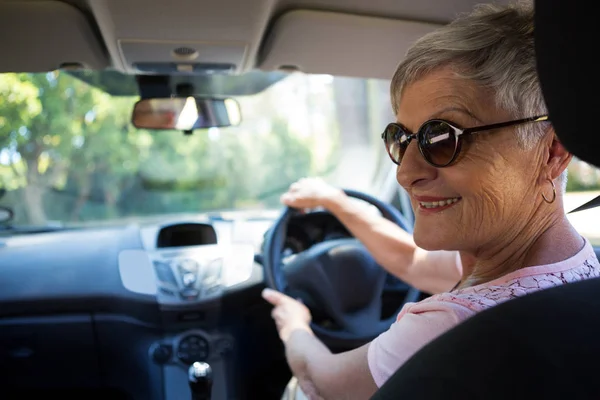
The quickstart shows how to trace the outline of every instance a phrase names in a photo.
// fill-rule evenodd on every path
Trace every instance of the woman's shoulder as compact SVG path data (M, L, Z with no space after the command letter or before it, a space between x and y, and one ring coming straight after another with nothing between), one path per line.
M476 312L492 307L508 300L540 290L600 276L600 264L594 255L570 267L557 269L554 265L533 267L513 272L498 280L466 288L432 296L422 301L423 305L431 306L437 302L456 304Z

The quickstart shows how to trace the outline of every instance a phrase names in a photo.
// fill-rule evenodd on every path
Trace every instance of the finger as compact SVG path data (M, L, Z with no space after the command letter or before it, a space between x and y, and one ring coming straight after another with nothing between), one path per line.
M275 290L267 288L265 288L262 292L262 297L267 301L272 304L276 306L280 304L285 300L287 296Z
M278 332L281 331L281 330L283 326L284 325L276 321L275 323L276 327L276 328Z
M283 202L290 204L294 204L300 202L305 199L306 196L304 196L297 190L292 190L283 194L280 198Z
M280 201L284 204L288 205L292 203L294 200L294 196L289 193L285 193L280 197Z
M279 320L278 316L280 315L277 308L273 308L271 312L271 316L275 321L277 324Z

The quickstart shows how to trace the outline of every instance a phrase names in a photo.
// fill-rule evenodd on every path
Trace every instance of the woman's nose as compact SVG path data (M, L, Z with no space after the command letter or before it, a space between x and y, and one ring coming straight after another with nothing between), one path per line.
M426 162L418 148L417 140L415 138L408 146L400 164L397 168L397 180L400 185L406 189L410 188L421 182L426 182L435 179L437 175L437 169Z

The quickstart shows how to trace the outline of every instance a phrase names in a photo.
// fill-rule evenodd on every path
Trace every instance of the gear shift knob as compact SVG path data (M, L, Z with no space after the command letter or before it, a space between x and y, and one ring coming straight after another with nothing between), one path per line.
M188 380L192 396L192 400L211 400L212 380L212 370L209 364L204 362L195 362L189 367L188 374Z

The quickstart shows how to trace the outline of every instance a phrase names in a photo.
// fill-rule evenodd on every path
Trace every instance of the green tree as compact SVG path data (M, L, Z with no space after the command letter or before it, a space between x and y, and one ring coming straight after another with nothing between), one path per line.
M129 126L129 107L124 108L123 103L63 73L54 72L45 74L0 74L0 107L2 111L0 127L1 146L11 155L12 179L22 183L20 191L28 221L33 224L41 224L47 221L49 212L60 219L77 219L81 209L90 197L94 180L92 175L102 173L111 179L101 181L105 190L104 197L114 202L114 193L118 186L118 178L124 174L123 166L135 169L135 154L123 139L132 133ZM62 201L43 201L50 194L61 197ZM74 204L65 197L75 197ZM123 160L132 160L133 163L123 164Z
M330 152L336 151L337 130L331 117L323 129L312 123L308 133L290 123L291 109L280 104L282 96L287 96L289 104L313 103L313 110L326 109L327 98L301 90L306 81L305 77L294 77L280 82L260 94L240 99L245 118L240 126L196 132L188 137L177 131L153 131L137 130L130 124L130 114L136 98L111 96L68 74L54 72L45 74L0 74L0 184L11 191L2 201L18 208L19 223L42 224L49 220L74 221L113 219L135 216L229 208L277 206L280 193L293 181L303 176L314 174L322 163L315 163L314 150L318 149L319 158L327 160ZM322 141L330 135L334 139Z

